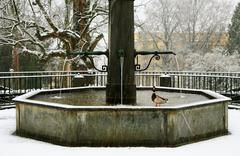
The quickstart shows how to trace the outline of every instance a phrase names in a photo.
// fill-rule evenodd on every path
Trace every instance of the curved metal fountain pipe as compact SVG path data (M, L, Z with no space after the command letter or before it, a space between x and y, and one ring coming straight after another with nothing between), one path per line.
M93 56L98 56L103 55L107 57L108 59L109 53L108 49L105 51L76 51L69 53L68 54L68 55L77 56L84 57L88 58L90 62L94 69L100 72L107 72L108 68L108 66L106 65L102 65L102 68L100 69L96 67L94 63Z
M175 53L171 51L135 51L135 54L134 54L136 58L138 55L144 55L142 56L148 55L152 55L152 56L149 61L147 65L143 68L141 68L141 66L138 62L137 60L137 64L135 64L135 71L144 71L148 69L153 59L153 58L157 58L155 59L158 60L160 59L160 55L172 55L176 56L176 53Z
M135 56L140 55L164 55L167 54L165 55L173 54L171 55L175 55L177 54L172 51L135 51Z

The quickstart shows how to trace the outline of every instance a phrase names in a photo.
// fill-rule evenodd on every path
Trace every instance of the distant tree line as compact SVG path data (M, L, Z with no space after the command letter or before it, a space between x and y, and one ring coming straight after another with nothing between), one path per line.
M236 52L240 54L240 4L239 2L235 9L233 16L231 20L231 25L230 23L228 32L229 36L229 40L228 47L227 46L228 50L228 53L231 54L232 54Z

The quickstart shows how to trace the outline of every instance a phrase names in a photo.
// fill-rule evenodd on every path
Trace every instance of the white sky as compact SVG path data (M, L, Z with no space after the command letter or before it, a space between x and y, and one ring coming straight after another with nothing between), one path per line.
M135 16L136 14L138 19L139 17L142 21L145 17L145 10L144 12L145 6L149 3L151 3L151 1L157 1L155 0L134 0L135 6L136 6L135 9ZM240 2L240 0L217 0L220 1L224 1L233 3L234 6L237 5L238 2ZM54 0L52 1L58 5L62 5L64 2L64 0Z
M155 0L135 0L134 2L136 7L135 10L136 12L134 13L138 16L137 17L141 18L141 20L145 18L145 15L144 10L147 4L150 3L152 2L150 1L157 1ZM223 1L230 2L232 3L234 7L233 6L233 10L238 3L239 1L240 3L240 0L219 0L217 1ZM206 0L209 1L211 0Z

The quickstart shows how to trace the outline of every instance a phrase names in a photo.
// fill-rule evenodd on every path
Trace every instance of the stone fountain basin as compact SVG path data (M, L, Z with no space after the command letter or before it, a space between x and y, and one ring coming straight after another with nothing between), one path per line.
M68 146L141 146L153 147L166 146L172 147L184 144L198 141L226 134L228 133L228 105L231 99L211 91L205 90L196 90L169 88L162 88L155 88L159 91L172 92L183 92L187 94L197 94L205 96L209 99L207 100L182 104L168 105L163 105L159 107L151 106L127 106L123 105L113 106L77 106L40 101L31 99L33 97L43 94L52 94L60 91L58 90L44 90L31 92L15 98L16 106L16 131L17 135L28 137L49 142L56 144ZM66 92L92 89L101 90L106 88L100 87L78 87L80 88L63 89L62 92ZM151 90L151 87L141 87L140 90Z

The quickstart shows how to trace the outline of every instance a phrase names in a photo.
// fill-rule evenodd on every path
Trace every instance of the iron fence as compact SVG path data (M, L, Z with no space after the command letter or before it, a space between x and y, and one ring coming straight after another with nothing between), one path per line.
M107 74L94 71L73 71L69 72L57 71L48 71L46 72L39 71L35 72L10 72L0 73L0 107L3 106L8 105L14 97L34 90L45 89L66 88L84 86L106 86L107 82ZM210 73L200 72L180 72L170 71L168 72L136 72L135 76L135 80L137 86L160 86L161 82L161 78L164 74L168 74L171 79L171 87L183 88L196 89L206 89L214 91L227 96L231 97L236 100L240 99L240 73L236 72L234 73L214 72Z

